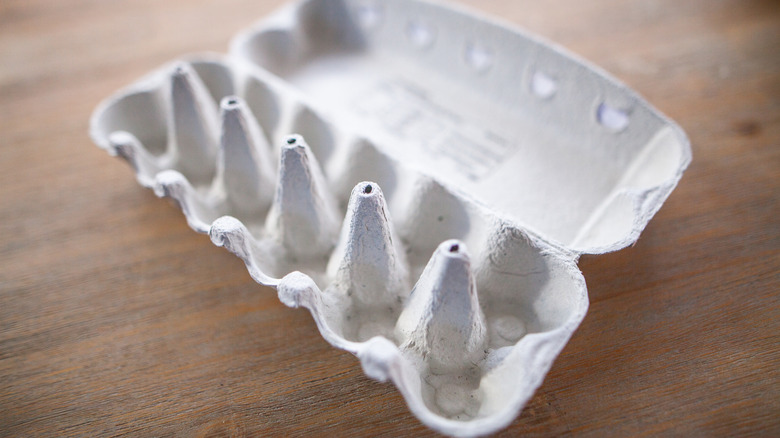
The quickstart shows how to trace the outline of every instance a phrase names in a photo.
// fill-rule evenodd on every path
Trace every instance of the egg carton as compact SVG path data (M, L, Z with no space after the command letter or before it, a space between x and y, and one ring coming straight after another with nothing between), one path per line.
M680 128L623 85L586 62L523 31L455 7L429 1L309 0L290 4L233 39L229 56L201 53L167 64L101 103L91 118L91 136L100 147L132 164L140 184L178 202L191 228L242 258L255 282L274 287L284 305L308 308L326 342L357 355L368 377L395 383L413 413L427 426L451 436L472 436L495 432L511 423L534 392L587 311L588 295L577 261L580 255L612 251L631 245L679 181L691 158L690 144Z

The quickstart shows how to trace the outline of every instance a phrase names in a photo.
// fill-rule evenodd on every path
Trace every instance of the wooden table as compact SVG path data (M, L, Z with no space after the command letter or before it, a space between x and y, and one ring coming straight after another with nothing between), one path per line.
M178 210L137 185L128 166L97 149L87 136L89 114L101 99L164 62L185 53L208 50L225 52L230 37L283 2L270 0L182 1L4 0L0 7L0 436L111 435L424 435L432 433L412 417L394 386L368 380L355 357L330 347L319 335L307 311L284 308L273 291L254 284L240 260L189 229ZM693 143L694 159L682 182L633 247L609 255L583 257L580 263L590 290L590 312L525 410L502 435L747 435L780 435L780 86L780 9L776 1L742 0L724 1L616 0L548 2L475 0L463 2L544 35L614 74L683 126Z

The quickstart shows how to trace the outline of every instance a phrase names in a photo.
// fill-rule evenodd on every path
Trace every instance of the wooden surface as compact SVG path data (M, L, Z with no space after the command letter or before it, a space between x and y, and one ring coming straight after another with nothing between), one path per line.
M238 259L190 230L177 209L136 184L129 166L93 146L87 135L89 113L101 99L166 61L185 53L209 50L225 52L230 36L278 6L282 1L70 1L4 0L0 5L0 436L115 435L431 435L411 414L393 386L368 380L354 357L322 341L307 311L284 308L272 291L255 285ZM589 313L522 414L502 435L702 435L780 435L780 82L780 6L776 1L574 0L557 2L472 0L465 3L541 34L603 67L635 89L684 128L693 142L694 159L682 182L633 247L603 256L585 256L580 262L592 297Z

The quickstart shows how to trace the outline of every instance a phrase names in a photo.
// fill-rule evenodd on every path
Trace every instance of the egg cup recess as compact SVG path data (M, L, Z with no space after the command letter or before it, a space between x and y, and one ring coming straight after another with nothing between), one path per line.
M235 38L230 55L196 55L167 64L101 103L93 114L90 130L95 143L130 163L140 184L176 201L191 227L243 259L253 280L275 288L284 305L309 309L322 336L332 345L357 355L368 377L395 383L414 415L434 430L457 437L493 433L511 423L534 392L588 309L587 289L576 264L579 254L612 251L632 243L677 183L690 159L690 147L682 131L632 92L590 65L532 36L460 10L422 1L311 0L293 3ZM511 56L497 49L512 46Z

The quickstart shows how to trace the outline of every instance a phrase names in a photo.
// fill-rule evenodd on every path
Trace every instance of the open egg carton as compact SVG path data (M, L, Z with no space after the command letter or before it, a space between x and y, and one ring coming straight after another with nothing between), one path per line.
M510 424L527 402L586 313L588 300L585 282L576 264L579 256L617 250L632 243L676 185L692 157L688 140L680 129L626 87L589 64L527 33L445 4L416 0L308 0L291 4L234 38L229 55L195 55L168 64L101 103L91 119L91 136L98 145L132 164L140 184L177 201L191 227L242 258L255 281L276 288L283 304L309 308L322 336L333 345L357 355L367 376L396 384L412 412L429 427L452 436L486 435Z

